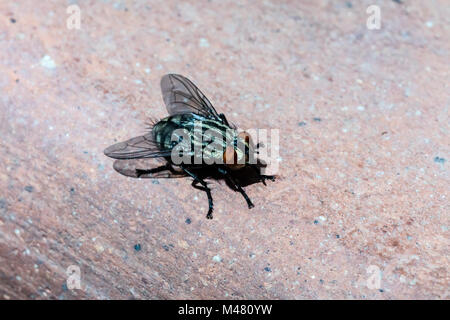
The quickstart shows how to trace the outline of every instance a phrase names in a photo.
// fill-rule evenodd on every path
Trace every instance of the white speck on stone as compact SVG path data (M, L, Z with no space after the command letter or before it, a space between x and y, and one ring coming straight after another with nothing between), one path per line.
M210 46L209 41L205 38L200 38L199 42L199 46L202 47L208 47Z
M216 262L221 262L222 260L222 258L218 255L217 255L213 257L213 261Z
M376 174L377 177L380 177L384 175L384 172L382 171L378 171Z
M46 67L44 68L52 69L56 68L56 64L54 60L48 55L45 55L40 61L41 66Z
M362 111L366 110L365 109L365 107L363 106L359 106L358 105L357 110Z
M428 21L427 20L426 25L428 28L432 28L434 24L433 21Z
M19 229L15 229L15 231L14 231L16 235L20 235L20 230Z
M140 80L138 79L134 81L136 82L134 83L138 84L142 84L143 82Z
M417 110L415 113L416 116L420 116L422 114L420 110Z
M326 217L322 216L319 216L319 219L322 221L326 221Z
M405 87L404 92L405 97L410 97L411 95L411 89L410 88L406 88Z
M100 244L96 244L98 245L95 245L95 248L98 253L102 253L104 251L104 247Z
M150 68L145 68L144 72L145 71L148 75L151 71L151 69Z
M16 280L19 281L23 280L22 279L20 276L16 276Z

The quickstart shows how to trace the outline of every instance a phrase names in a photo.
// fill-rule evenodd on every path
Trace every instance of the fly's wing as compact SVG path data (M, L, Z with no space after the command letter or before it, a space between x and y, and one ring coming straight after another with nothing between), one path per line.
M222 119L206 97L189 79L177 74L167 74L161 78L161 88L164 102L165 102L167 110L170 115L186 113L194 113L209 118L213 118L222 122Z
M180 171L175 168L171 168L166 165L159 157L154 159L140 159L122 160L118 160L114 161L113 167L116 171L125 176L136 178L151 178L155 179L164 178L179 178L187 176L183 171Z
M130 139L126 141L115 144L109 147L104 150L104 154L109 157L116 159L128 159L151 158L166 157L171 155L171 150L161 150L154 141L152 137L152 133L148 133L148 134Z

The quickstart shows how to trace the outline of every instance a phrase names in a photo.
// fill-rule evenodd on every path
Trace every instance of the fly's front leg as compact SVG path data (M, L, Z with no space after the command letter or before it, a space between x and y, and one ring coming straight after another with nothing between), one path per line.
M271 175L264 175L260 174L259 177L263 184L266 186L266 182L264 181L268 180L275 181L275 176Z
M209 208L208 212L206 216L207 219L212 219L213 217L212 213L213 211L213 201L211 193L211 189L208 187L206 182L202 179L201 179L193 173L183 167L181 167L184 172L185 172L194 179L193 183L192 184L193 187L206 192L208 199ZM197 185L199 182L202 186L201 187Z
M236 191L240 192L246 201L249 209L253 208L255 206L254 205L246 193L240 185L235 181L227 170L222 168L218 168L219 172L224 175L227 180L235 187Z
M264 181L268 180L275 181L275 176L273 175L265 175L261 174L259 168L256 166L252 165L251 168L254 170L258 177L261 182L266 186L267 186L266 182Z

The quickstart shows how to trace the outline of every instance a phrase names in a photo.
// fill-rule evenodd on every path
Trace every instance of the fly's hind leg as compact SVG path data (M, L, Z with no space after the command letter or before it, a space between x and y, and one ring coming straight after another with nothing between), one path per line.
M202 179L201 179L196 175L190 171L183 167L181 167L183 170L185 172L194 179L192 186L195 188L206 192L208 199L209 210L206 216L207 219L212 219L213 217L212 213L213 211L213 201L211 193L211 189L208 187L206 182ZM203 186L197 186L199 182Z

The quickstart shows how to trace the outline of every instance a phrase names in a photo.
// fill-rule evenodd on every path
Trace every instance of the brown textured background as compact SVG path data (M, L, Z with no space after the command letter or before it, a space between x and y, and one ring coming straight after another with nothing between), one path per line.
M449 298L449 199L450 11L448 1L325 1L22 1L0 1L0 299L219 298L273 298L277 299L356 298L381 299L416 298ZM266 186L255 184L245 188L257 207L249 211L241 196L220 183L214 183L215 220L206 220L206 194L191 187L189 180L138 180L121 176L112 169L113 161L103 155L103 149L112 143L143 133L148 118L166 116L159 88L160 76L171 71L191 77L221 112L243 128L280 128L281 135L279 180ZM374 3L381 7L382 30L369 31L366 27L366 8ZM66 7L73 2L81 7L81 30L66 29ZM69 290L66 285L66 268L74 264L81 268L82 290ZM377 265L382 272L381 290L367 288L368 266Z

